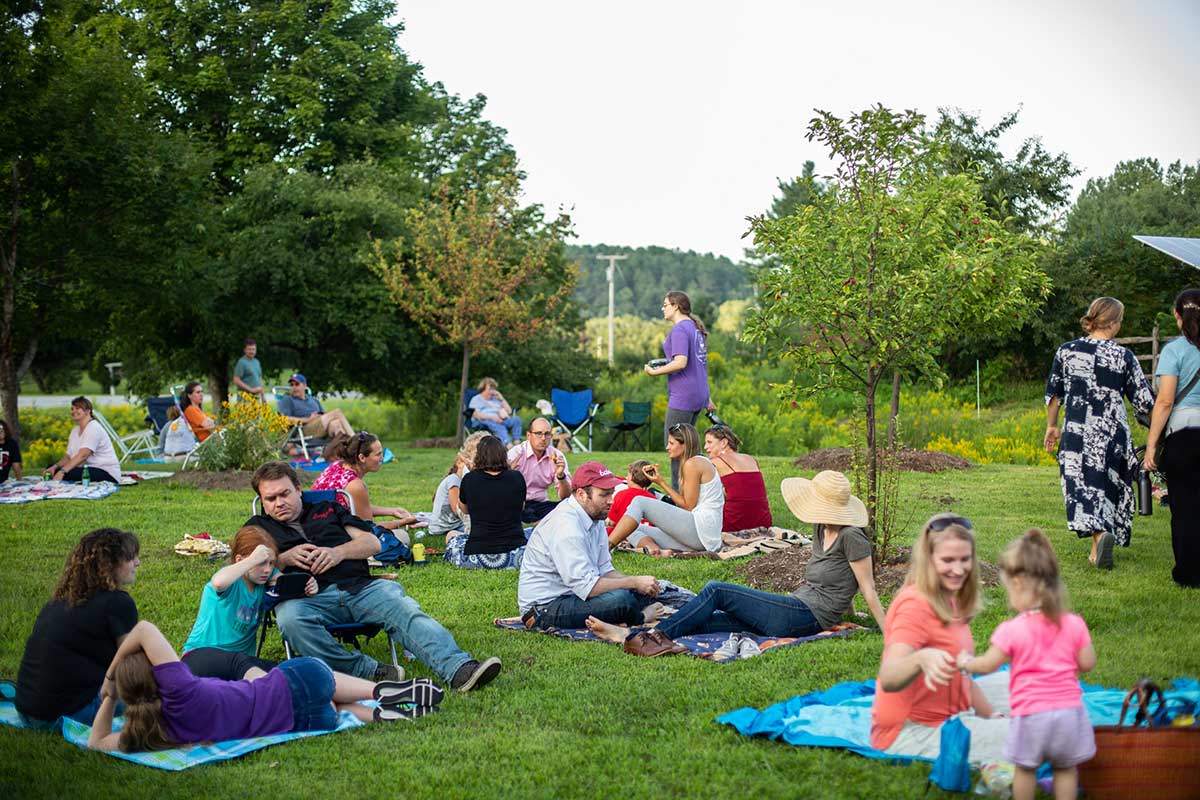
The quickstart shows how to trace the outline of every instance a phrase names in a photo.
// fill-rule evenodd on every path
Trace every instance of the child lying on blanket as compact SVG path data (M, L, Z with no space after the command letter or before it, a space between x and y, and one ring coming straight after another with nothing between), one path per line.
M442 699L443 690L428 679L377 683L335 672L317 658L293 658L267 673L255 669L251 678L235 681L195 677L182 663L160 630L144 619L127 635L114 657L101 688L102 701L88 739L89 749L127 752L168 749L183 744L241 739L308 730L331 730L337 727L338 711L347 710L364 722L419 718L433 710ZM119 697L126 705L122 731L112 732L114 705ZM374 709L355 702L372 698L380 702Z
M196 621L183 647L182 662L197 676L239 681L252 666L264 671L276 667L276 662L255 658L257 632L263 616L267 587L274 584L279 574L275 567L278 551L274 539L259 526L243 526L230 542L231 563L218 571L204 588ZM314 578L310 577L304 589L305 596L316 595L318 587Z

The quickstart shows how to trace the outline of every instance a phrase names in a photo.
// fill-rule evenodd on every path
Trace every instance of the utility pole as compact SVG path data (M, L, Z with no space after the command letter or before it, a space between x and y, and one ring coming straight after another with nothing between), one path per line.
M608 289L608 362L611 367L614 363L614 293L615 261L628 259L628 255L596 255L599 260L608 260L607 273Z

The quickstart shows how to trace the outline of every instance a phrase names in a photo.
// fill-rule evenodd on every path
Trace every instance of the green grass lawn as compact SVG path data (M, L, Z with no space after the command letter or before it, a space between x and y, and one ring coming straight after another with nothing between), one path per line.
M651 660L629 658L615 647L498 630L490 621L516 613L516 572L462 571L437 562L425 569L403 569L401 578L408 591L474 655L502 657L505 669L494 683L476 694L448 696L441 713L416 722L373 726L262 750L239 760L170 774L77 749L57 736L0 727L0 788L6 798L154 796L291 798L297 795L424 798L491 797L926 797L927 766L896 767L836 751L801 749L770 741L745 739L713 719L734 708L767 705L844 680L874 678L883 642L878 632L776 651L725 667L686 657ZM1031 525L1047 529L1058 548L1073 605L1089 622L1100 660L1090 681L1120 687L1146 676L1161 680L1200 673L1195 631L1200 630L1200 595L1176 588L1170 580L1171 553L1167 510L1135 520L1134 547L1118 551L1115 572L1096 572L1086 564L1087 545L1065 531L1057 472L1054 468L993 466L936 475L905 475L901 484L907 544L928 514L948 508L974 519L983 557L992 560L1005 543ZM48 501L0 508L0 675L15 676L25 639L42 604L48 599L67 552L81 533L103 525L133 530L142 540L142 564L132 592L141 612L179 646L191 627L203 584L219 564L175 556L171 546L185 534L205 530L227 539L248 516L252 492L207 492L153 480L97 502ZM371 480L373 500L428 510L434 489L453 457L450 451L398 450L398 459ZM652 573L697 590L709 579L732 580L734 565L726 562L662 561L620 553L615 566L628 574ZM778 524L796 526L779 493L779 479L794 473L784 458L764 458L771 503ZM978 647L1007 614L1001 589L992 589L986 610L973 626ZM640 453L605 453L598 457L618 472ZM385 659L386 643L378 640L367 649ZM410 674L430 675L422 664L408 663ZM267 655L282 656L278 640L269 643Z

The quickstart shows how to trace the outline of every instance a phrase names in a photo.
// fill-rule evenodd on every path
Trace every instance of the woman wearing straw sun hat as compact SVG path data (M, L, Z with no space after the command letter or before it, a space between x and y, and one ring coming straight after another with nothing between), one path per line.
M673 638L693 633L742 632L775 637L795 637L812 635L837 625L844 613L851 608L854 595L860 590L876 622L883 628L884 612L876 593L871 560L871 546L862 529L869 519L863 502L851 494L849 480L840 472L824 471L811 479L785 478L780 489L791 512L802 521L814 524L813 552L806 570L807 584L789 595L780 595L724 582L709 582L696 597L656 626L664 637ZM601 638L619 642L637 632L590 617L586 625Z

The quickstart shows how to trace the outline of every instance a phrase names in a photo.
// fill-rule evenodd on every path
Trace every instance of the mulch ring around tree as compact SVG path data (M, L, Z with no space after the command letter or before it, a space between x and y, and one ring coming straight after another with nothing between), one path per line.
M963 470L973 466L971 462L961 457L942 452L904 448L898 454L897 465L900 470L934 473L952 469ZM794 466L807 470L834 470L848 473L851 469L852 449L839 447L814 450L792 461Z
M178 471L168 482L173 485L191 486L199 490L207 491L212 490L221 490L249 492L251 488L251 478L254 472L243 470L234 470L215 472L199 470Z
M766 591L785 593L794 591L805 583L805 571L812 552L811 546L794 546L787 549L756 557L741 565L735 571L751 587ZM879 594L893 594L902 587L908 570L911 547L898 547L876 573L876 589ZM985 561L980 561L980 577L984 586L995 586L999 584L999 571L995 566Z

